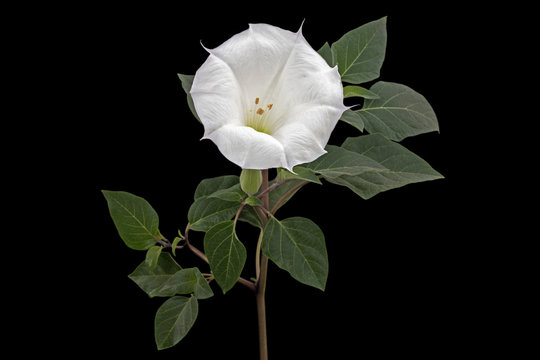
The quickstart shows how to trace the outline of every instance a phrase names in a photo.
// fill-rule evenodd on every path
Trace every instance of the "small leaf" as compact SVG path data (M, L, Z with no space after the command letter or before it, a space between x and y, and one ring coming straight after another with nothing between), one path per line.
M156 239L159 235L159 219L157 213L145 199L123 191L109 191L103 190L102 192L107 201L111 216L120 236L127 246L136 250L145 250L156 244Z
M261 206L263 205L263 201L255 196L251 196L247 198L246 197L245 202L246 204L252 206Z
M190 229L196 231L207 231L215 225L223 221L231 219L236 213L240 205L239 203L222 200L218 198L204 197L196 200L191 206L188 212L188 220L190 224Z
M311 163L306 165L305 166L327 178L328 177L338 177L342 175L356 175L368 171L380 171L387 170L384 166L368 157L346 149L331 145L326 146L327 153Z
M280 199L284 196L290 191L291 191L304 180L294 180L285 183L279 186L270 192L269 197L269 209L273 209ZM300 189L298 188L287 196L287 197L279 206L276 210L280 208L292 198L296 193ZM272 185L275 180L274 179L270 185Z
M239 177L235 175L226 175L202 180L197 187L194 194L194 201L202 197L206 197L210 196L215 193L222 190L229 189L234 186L239 184Z
M163 248L162 246L154 246L149 249L148 250L146 254L145 262L149 270L153 270L157 267L159 258Z
M239 278L243 269L247 257L245 247L238 239L236 235L233 221L224 221L214 226L205 234L204 241L204 245L205 253L208 258L209 264L217 282L225 293L232 288Z
M182 84L182 87L185 92L187 96L188 107L194 116L197 120L197 121L201 122L201 121L196 112L192 97L190 93L194 77L194 75L189 75L177 74Z
M178 271L159 287L152 292L152 296L158 296L162 297L166 296L185 295L195 293L195 296L200 299L204 299L213 296L213 293L206 280L200 272L198 268L186 268Z
M176 253L175 252L179 242L183 239L179 237L175 237L171 246L172 252L175 257L176 255Z
M333 53L332 52L331 48L328 43L327 41L318 51L319 55L327 62L330 67L334 67L336 65Z
M367 99L378 99L379 97L377 94L369 90L359 86L345 86L343 90L344 94L344 98L357 97L361 97Z
M197 281L195 285L194 294L198 299L206 299L212 297L214 294L207 280L206 279L196 267L195 274Z
M193 325L198 315L198 303L195 297L190 297L176 296L165 301L157 311L155 319L155 340L158 350L169 348L175 345L184 338Z
M241 189L240 184L237 184L225 189L218 190L207 196L210 198L218 198L226 201L235 202L242 202L246 195Z
M386 30L386 16L384 18L368 23L347 33L337 41L331 45L331 49L337 62L342 81L354 84L364 83L379 77L380 71L385 55L387 35Z
M282 180L291 179L297 179L304 180L318 184L322 185L322 183L317 176L311 169L301 166L295 166L293 170L296 174L292 173L286 169L282 168L278 168L278 178Z
M379 99L370 100L366 100L362 109L355 112L362 117L367 131L372 134L379 133L391 140L400 141L407 137L429 132L439 130L438 122L435 114L431 106L423 96L405 85L381 81L374 84L371 88L372 91L379 95Z
M144 291L151 297L158 296L154 294L159 293L159 289L175 274L182 269L171 256L169 253L163 253L159 258L156 267L153 269L148 268L146 261L143 261L128 277L132 280Z
M363 132L364 128L364 125L363 118L355 111L349 109L344 112L343 111L342 117L339 119L355 127L362 132Z
M387 168L387 171L368 171L352 176L344 175L334 178L330 177L326 178L329 182L347 187L364 199L368 199L381 192L400 187L412 183L433 180L442 178L443 176L432 168L426 161L397 143L391 141L380 135L376 134L346 139L342 147L367 157Z
M289 272L293 278L305 284L324 290L328 274L328 259L324 236L319 227L309 219L298 217L290 218L280 221L272 217L269 221L265 229L262 241L262 252L281 268Z
M211 227L220 222L231 219L236 213L242 200L246 196L240 188L238 176L228 175L202 180L199 184L196 189L194 197L195 201L191 206L188 212L188 220L190 224L190 229L197 231L208 231Z
M239 221L241 221L247 223L251 225L260 229L262 226L260 220L255 211L252 207L245 207L241 213L240 212Z

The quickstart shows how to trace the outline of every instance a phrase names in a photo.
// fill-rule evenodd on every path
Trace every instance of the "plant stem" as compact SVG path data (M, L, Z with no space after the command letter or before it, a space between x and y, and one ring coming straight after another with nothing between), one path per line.
M268 266L268 259L264 254L260 253L260 246L257 246L257 251L256 258L260 258L260 262L259 273L257 274L256 291L256 297L258 318L259 340L260 360L268 360L268 347L267 342L266 321L265 294ZM263 170L262 175L263 179L261 193L264 194L262 198L264 210L268 211L269 204L268 178L268 170ZM267 222L267 216L264 216L263 232ZM262 241L262 236L258 239Z

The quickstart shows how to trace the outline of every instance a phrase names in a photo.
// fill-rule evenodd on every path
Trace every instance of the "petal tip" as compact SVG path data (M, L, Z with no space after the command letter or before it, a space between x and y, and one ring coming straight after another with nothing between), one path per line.
M212 54L212 53L211 49L207 48L203 43L201 39L200 41L200 44L204 50L210 54Z

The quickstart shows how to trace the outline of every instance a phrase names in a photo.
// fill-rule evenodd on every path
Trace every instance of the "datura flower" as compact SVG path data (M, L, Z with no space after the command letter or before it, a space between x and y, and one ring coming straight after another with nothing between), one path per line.
M295 165L311 162L326 152L324 148L338 120L347 108L343 103L343 88L337 67L331 68L321 56L311 47L302 34L301 29L296 33L266 24L251 24L248 29L235 35L214 49L206 49L209 53L207 60L196 72L190 93L197 113L204 127L204 139L211 139L225 157L244 169L264 169L281 167L291 170Z

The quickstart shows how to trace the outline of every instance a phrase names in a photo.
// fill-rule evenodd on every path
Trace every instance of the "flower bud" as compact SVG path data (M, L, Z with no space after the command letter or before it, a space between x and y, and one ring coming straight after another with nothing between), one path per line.
M261 170L243 169L240 176L240 184L243 191L249 195L256 194L260 187L262 183L262 175Z

